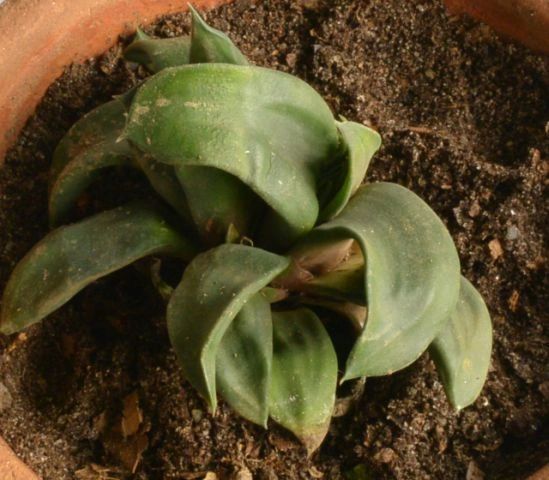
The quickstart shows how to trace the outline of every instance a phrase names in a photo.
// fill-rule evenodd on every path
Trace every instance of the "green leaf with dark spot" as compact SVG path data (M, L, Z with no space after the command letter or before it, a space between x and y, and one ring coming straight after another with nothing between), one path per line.
M95 280L124 267L143 257L154 254L170 254L190 261L197 249L168 224L160 210L137 202L101 213L76 224L59 228L51 232L26 255L15 268L4 291L0 324L0 332L8 334L20 330L42 319L61 306L86 286Z
M131 149L126 140L117 141L125 125L124 108L123 104L115 99L97 108L86 115L73 126L61 141L55 151L50 176L49 211L51 225L57 225L65 221L77 199L96 178L100 170L109 167L125 165L131 165Z
M157 39L150 37L139 29L135 38L131 44L124 51L124 58L129 61L141 64L154 73L169 67L184 65L190 63L190 49L191 41L189 36L185 36L173 38Z
M125 135L138 149L151 155L158 160L178 167L191 165L218 168L238 178L264 200L288 226L283 240L288 244L311 229L316 221L319 207L316 195L316 180L325 166L334 161L334 152L338 150L338 137L333 116L322 98L307 84L290 75L257 67L222 64L198 64L164 70L147 81L138 91L131 108Z
M167 312L168 328L171 342L177 354L185 376L208 402L213 411L216 407L216 357L221 340L236 316L250 299L288 266L289 262L286 258L256 248L240 245L224 244L197 256L187 268L169 303Z
M268 416L268 396L271 377L271 369L273 352L272 333L272 323L270 305L262 293L256 293L242 308L228 328L221 341L217 355L216 364L216 377L219 393L237 413L249 420L266 428Z
M239 65L248 65L247 59L233 43L226 34L208 25L193 7L189 6L192 16L191 35L190 58L190 63L225 63Z
M305 446L310 454L318 448L327 433L335 401L335 394L337 382L337 357L330 338L318 317L310 310L303 308L297 310L281 312L273 312L273 343L274 347L270 396L270 415L275 421L295 434Z
M345 151L345 175L341 186L337 192L322 211L320 216L322 221L333 217L340 213L363 181L371 159L381 145L381 137L377 132L361 124L348 121L342 122L335 122L340 133Z
M367 323L348 357L344 380L365 376L377 376L389 374L405 367L418 358L439 332L455 308L459 292L459 261L454 244L444 224L423 200L405 188L392 183L377 183L361 187L339 216L317 228L294 249L292 255L297 264L316 245L348 238L354 238L361 247L366 263L365 283L368 312Z
M488 310L481 296L466 278L461 277L461 289L457 305L449 320L430 346L430 353L434 360L443 383L447 396L454 407L461 409L473 403L480 393L486 379L490 362L492 343L492 326Z

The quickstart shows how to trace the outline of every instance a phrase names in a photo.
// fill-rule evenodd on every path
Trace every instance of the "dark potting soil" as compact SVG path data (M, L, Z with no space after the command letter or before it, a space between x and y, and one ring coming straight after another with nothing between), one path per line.
M446 222L459 249L463 272L481 291L492 313L495 339L491 370L484 390L474 405L458 413L451 409L427 353L413 366L389 377L368 379L364 395L347 415L334 420L324 445L310 458L292 437L274 425L267 432L237 417L223 404L214 418L192 388L183 380L168 342L162 306L145 276L132 266L94 284L45 321L14 337L0 336L0 432L24 460L47 480L125 478L152 479L229 478L286 479L523 479L549 460L548 423L547 275L543 232L548 221L544 193L547 186L549 134L549 67L546 61L522 48L502 42L486 26L446 15L440 1L362 0L314 1L239 1L206 14L207 21L229 34L254 63L294 73L315 86L337 113L379 129L385 143L373 162L367 179L399 182L422 196ZM47 231L46 202L48 168L54 147L72 123L90 109L133 85L145 73L121 60L122 43L100 58L70 68L53 84L0 169L0 291L16 262ZM95 197L116 202L128 196L123 186L142 182L139 178L110 171L81 202L82 211L93 210ZM188 32L188 15L175 15L162 19L148 31L162 37Z

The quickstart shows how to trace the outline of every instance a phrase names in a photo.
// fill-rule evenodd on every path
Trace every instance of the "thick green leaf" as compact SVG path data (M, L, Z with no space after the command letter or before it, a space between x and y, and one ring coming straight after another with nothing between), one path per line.
M262 293L256 293L242 308L228 328L220 343L216 361L216 377L219 393L237 413L249 420L266 428L268 416L268 398L271 376L271 369L273 352L272 331L272 323L270 305Z
M125 107L122 101L117 100L113 100L96 108L85 115L76 123L72 127L59 143L54 153L50 173L52 183L71 160L96 145L102 143L115 143L123 129L125 124L125 117L124 119Z
M270 396L270 415L277 422L295 434L311 453L319 446L327 433L335 401L335 394L337 382L337 357L329 336L318 317L310 310L303 308L298 310L282 312L273 312L273 341L274 347Z
M345 169L345 176L340 188L322 211L321 216L321 220L325 220L333 217L340 213L363 181L371 159L381 145L381 137L377 132L361 124L349 121L335 122L340 133L345 151L346 164Z
M139 29L135 38L131 44L124 50L124 56L126 60L144 65L150 71L154 73L169 67L188 64L190 61L190 47L191 41L189 36L185 36L173 38L155 39L149 36Z
M0 331L7 334L20 330L40 320L61 306L91 282L148 255L160 253L173 255L189 260L197 253L195 247L168 224L158 209L140 203L136 203L101 213L76 224L54 230L35 246L18 264L10 277L3 296Z
M243 235L250 235L249 226L262 203L249 187L233 176L225 172L214 168L192 167L186 167L180 166L179 171L180 180L185 189L194 220L199 229L202 236L210 244L217 244L226 234L231 224ZM190 63L226 63L238 65L248 65L247 59L224 33L209 26L192 6L189 6L192 17L191 36Z
M50 187L49 196L49 217L51 226L57 226L65 222L78 199L82 194L98 177L102 170L109 167L128 166L132 167L133 163L128 154L127 145L117 144L99 143L81 153L65 166Z
M188 222L192 221L183 190L175 174L173 167L156 161L132 148L125 139L120 141L119 137L125 126L126 105L120 98L102 105L85 116L74 125L60 143L55 152L51 172L49 204L50 223L55 226L64 221L78 198L97 177L102 168L116 166L130 166L140 168L147 178L153 189L165 200Z
M445 226L428 205L412 192L398 185L389 183L378 183L361 187L340 215L316 229L294 249L292 256L299 265L301 257L306 257L307 251L318 244L350 238L355 239L361 247L366 263L366 274L365 283L368 314L367 322L348 359L344 379L390 374L409 365L426 349L447 320L455 307L459 291L459 261L455 247Z
M189 6L192 16L192 25L190 53L190 63L225 63L239 65L248 65L247 59L233 43L225 33L213 28L206 23L192 6Z
M492 327L489 312L481 296L468 280L462 277L460 294L457 305L448 322L436 337L429 349L437 367L447 395L450 401L457 409L461 409L473 403L480 393L486 378L490 362L492 343Z
M284 240L288 243L310 230L316 221L319 209L316 194L316 179L329 163L335 161L333 153L337 151L339 139L332 114L322 98L307 84L288 74L256 67L221 64L198 64L169 69L156 74L138 90L130 111L125 136L141 150L161 161L178 167L192 165L218 168L237 177L261 197L283 220L288 227Z
M221 170L208 167L188 166L180 166L177 173L180 183L183 187L193 220L204 240L211 245L222 243L231 225L242 235L250 235L250 223L263 203L259 197L237 178ZM169 164L164 166L173 168Z
M250 298L265 286L288 266L289 262L286 258L256 248L240 245L224 244L197 256L185 270L182 280L174 292L168 307L167 315L169 335L186 377L208 402L213 411L216 407L216 357L221 340L233 320Z
M169 195L171 205L179 199L182 206L186 208L185 217L189 212L202 237L209 245L221 244L231 222L244 234L250 233L247 230L254 213L254 206L261 203L249 188L233 176L217 169L188 166L179 168L179 177L186 194ZM187 37L172 39L153 40L141 31L137 32L136 39L125 52L126 58L146 65L149 70L156 72L168 67L173 67L193 63L227 63L248 64L243 55L239 52L226 35L208 26L201 18L192 7L192 33L193 54L192 63L190 58L191 38ZM172 166L165 165L164 168L174 170Z
M124 105L116 99L97 108L86 115L73 126L61 141L55 151L50 174L49 213L51 225L57 225L63 222L78 198L95 179L100 170L108 167L124 165L131 165L131 151L127 141L116 141L125 126Z

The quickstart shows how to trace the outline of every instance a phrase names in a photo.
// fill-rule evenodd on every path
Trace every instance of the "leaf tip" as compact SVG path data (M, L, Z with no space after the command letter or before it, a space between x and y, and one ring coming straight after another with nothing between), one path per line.
M307 452L307 458L310 458L320 446L325 438L327 433L329 424L326 425L311 433L303 434L296 435L299 440L303 445Z
M192 17L193 26L194 28L195 22L201 23L205 22L201 16L191 3L189 2L187 5Z
M133 41L145 40L149 40L151 37L146 33L139 27L137 27Z
M17 332L18 328L15 327L11 321L7 320L5 320L5 317L0 317L0 334L8 336L13 334Z

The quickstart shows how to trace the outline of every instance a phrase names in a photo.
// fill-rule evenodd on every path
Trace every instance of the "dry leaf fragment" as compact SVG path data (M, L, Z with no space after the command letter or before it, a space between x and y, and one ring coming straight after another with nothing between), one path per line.
M466 480L484 480L485 477L483 472L482 472L478 466L474 461L470 461L468 465L468 467L466 475Z
M503 255L503 249L499 240L497 238L492 240L491 240L488 245L490 253L493 259L496 260L501 256Z
M322 478L324 475L324 473L319 470L314 466L310 467L312 468L309 468L308 472L311 476L312 477L316 479Z
M124 466L133 473L135 473L139 464L141 461L143 452L148 448L148 437L143 434L132 436L127 442L123 441L120 445L119 457Z
M518 307L520 296L519 292L517 290L513 290L512 294L511 295L508 300L508 304L509 308L512 312L516 312L516 311Z
M97 464L92 463L84 468L80 469L75 472L75 475L78 480L118 480L122 478L122 475L119 469L109 467L105 467Z
M374 458L381 463L390 463L395 459L396 455L394 451L390 448L383 448L376 454Z
M143 420L142 410L139 407L139 399L137 393L135 391L124 398L123 412L121 422L121 430L122 434L125 438L137 433Z
M234 480L253 480L253 477L249 469L245 467L242 467L236 474L234 478Z

